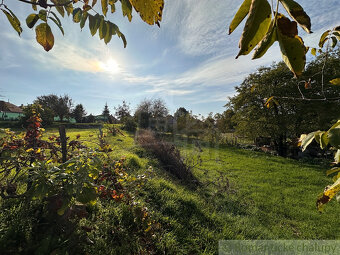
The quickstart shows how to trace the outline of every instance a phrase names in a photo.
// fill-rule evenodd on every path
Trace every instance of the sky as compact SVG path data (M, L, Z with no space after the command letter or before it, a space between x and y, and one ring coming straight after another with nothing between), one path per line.
M281 55L277 43L260 59L251 61L251 54L234 59L238 52L238 42L244 26L244 21L231 35L227 35L227 28L242 1L222 0L165 0L165 4L161 26L151 26L143 22L137 13L133 12L132 23L121 15L120 4L116 3L116 13L107 15L109 19L119 26L121 32L127 37L127 48L116 35L107 46L97 35L92 37L88 28L88 20L82 32L78 24L72 22L71 16L61 19L65 33L64 37L57 27L50 23L56 40L52 50L46 52L35 40L35 31L28 28L25 23L25 19L33 11L30 5L14 0L5 0L4 3L15 12L22 24L23 32L20 37L12 28L4 15L0 12L0 90L1 100L7 100L17 105L32 103L37 96L51 94L63 95L68 94L73 100L74 104L83 104L88 114L101 114L106 102L112 112L124 100L130 103L133 111L143 99L162 98L172 114L177 108L184 107L196 114L206 115L210 112L223 112L229 96L235 95L235 86L239 85L247 75L259 68L281 60ZM299 2L311 18L313 34L307 34L300 28L299 33L307 46L315 47L322 32L340 24L340 0L300 0Z

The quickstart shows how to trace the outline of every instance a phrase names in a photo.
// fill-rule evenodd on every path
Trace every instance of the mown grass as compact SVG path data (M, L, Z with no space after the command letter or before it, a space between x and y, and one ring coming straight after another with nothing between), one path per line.
M333 201L327 206L325 212L321 214L316 209L315 203L317 196L325 186L331 183L331 178L325 176L325 168L320 165L314 165L254 151L238 149L233 147L217 146L201 143L202 153L190 140L174 139L183 155L192 160L202 158L202 163L193 168L193 172L202 184L198 187L190 187L163 170L161 165L149 154L134 143L134 135L124 132L124 136L120 134L114 136L104 130L105 137L113 149L112 156L119 158L125 155L129 171L136 174L143 173L148 167L152 166L154 174L142 188L138 199L146 205L155 219L161 226L160 238L155 245L167 254L216 254L218 249L218 240L225 239L340 239L339 231L340 223L339 217L340 205ZM98 146L97 136L100 131L92 130L81 130L68 129L67 134L72 140L79 134L81 139L90 147ZM45 136L57 134L57 130L47 130ZM103 240L99 237L94 242L104 246Z

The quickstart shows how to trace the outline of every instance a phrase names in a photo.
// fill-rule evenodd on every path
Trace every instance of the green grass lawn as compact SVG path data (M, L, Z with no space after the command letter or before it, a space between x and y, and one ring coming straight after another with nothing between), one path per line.
M182 155L190 159L196 159L199 155L203 162L192 170L201 183L200 187L192 187L180 181L163 170L161 165L149 154L134 143L134 135L124 132L124 136L120 134L114 136L104 130L107 140L113 148L112 156L118 158L125 155L129 171L134 174L141 174L151 165L154 173L147 183L142 187L139 198L149 209L153 216L161 225L161 236L156 245L168 254L216 254L218 249L218 241L222 239L339 239L340 218L339 220L340 205L333 201L327 206L324 213L319 213L316 209L316 198L326 185L332 183L331 178L325 176L325 168L320 165L312 165L263 153L229 147L217 146L213 147L202 143L202 153L189 141L177 139L175 142L181 151ZM79 130L69 129L66 134L72 139L79 135L81 140L91 147L97 147L98 130ZM47 130L44 138L57 133L57 130Z

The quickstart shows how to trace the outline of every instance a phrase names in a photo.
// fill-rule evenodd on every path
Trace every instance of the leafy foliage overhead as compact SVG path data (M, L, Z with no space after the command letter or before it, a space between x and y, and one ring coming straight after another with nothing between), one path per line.
M305 56L307 50L301 37L298 36L297 24L299 24L306 32L311 33L311 24L309 16L304 11L302 7L296 2L292 0L283 0L277 1L276 11L274 11L274 6L271 6L267 0L245 0L237 12L229 27L229 34L233 32L243 19L247 16L247 18L239 45L240 50L236 58L237 58L241 55L247 55L256 47L253 59L262 57L275 41L279 42L280 48L284 62L294 74L296 76L300 76L305 66L306 61ZM292 22L282 14L278 13L278 9L280 2L293 20Z
M98 32L100 40L104 40L105 44L109 43L114 35L118 36L123 42L125 48L127 44L125 36L119 29L119 27L108 19L109 8L111 15L115 13L118 0L101 0L100 4L95 0L87 0L81 1L75 0L71 1L65 0L33 0L29 1L23 0L18 1L31 5L35 13L30 14L26 19L26 23L29 28L33 28L38 23L35 30L37 42L47 51L52 50L54 43L54 38L52 30L48 21L52 21L64 36L64 30L59 16L64 17L66 12L67 16L72 16L73 23L79 23L81 29L83 29L87 21L92 37ZM159 26L162 19L164 0L119 0L123 14L131 23L133 9L139 14L143 21L150 25L156 24ZM1 1L0 8L15 31L20 35L23 30L20 21L12 11L5 5L5 1Z

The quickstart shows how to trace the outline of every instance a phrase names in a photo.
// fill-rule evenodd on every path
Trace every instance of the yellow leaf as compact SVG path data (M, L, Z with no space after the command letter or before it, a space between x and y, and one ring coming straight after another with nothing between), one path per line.
M266 35L265 36L260 42L257 48L256 48L252 59L254 59L261 58L267 51L277 39L277 29L274 20L273 20Z
M247 55L265 36L270 26L271 22L271 8L267 0L252 0L250 8L249 15L244 28L240 41L239 46L240 50L236 58L237 58L241 55Z
M54 37L50 27L47 23L42 23L38 25L35 30L36 32L36 39L39 44L43 46L46 51L48 51L52 49L54 44Z
M244 0L244 1L235 15L229 27L229 34L231 34L237 27L247 15L249 12L250 7L252 0Z
M162 13L164 5L164 0L129 0L131 4L138 13L139 13L142 20L151 25L158 24L156 25L160 26L160 22L162 18Z
M338 78L331 80L330 83L334 85L340 85L340 78Z
M318 198L317 202L317 206L319 210L321 210L324 204L328 203L340 190L340 177L334 184L325 188L325 190L322 195Z
M294 73L295 77L300 76L303 71L305 66L306 60L305 53L306 55L307 50L301 37L297 36L297 25L295 21L291 21L283 15L279 13L277 23L278 28L277 33L279 44L283 59L286 64L290 70Z

